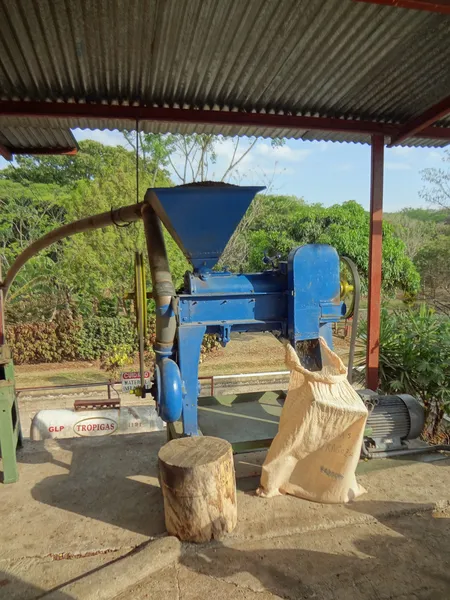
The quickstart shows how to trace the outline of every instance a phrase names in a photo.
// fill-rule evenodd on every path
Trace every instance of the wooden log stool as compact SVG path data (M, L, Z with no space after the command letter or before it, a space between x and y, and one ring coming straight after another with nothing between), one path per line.
M225 440L213 437L200 436L174 439L161 448L158 455L159 459L160 480L164 499L165 521L168 533L177 536L180 540L200 543L216 539L233 530L237 521L236 484L231 444Z

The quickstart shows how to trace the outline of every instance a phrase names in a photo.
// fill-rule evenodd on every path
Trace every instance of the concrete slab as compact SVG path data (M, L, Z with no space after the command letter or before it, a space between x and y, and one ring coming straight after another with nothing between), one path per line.
M0 559L30 556L56 556L62 553L81 554L106 550L131 549L146 541L164 533L163 505L158 483L157 452L166 440L166 432L155 432L150 434L28 442L18 454L20 479L18 483L0 487L0 517L8 520L8 526L0 531Z
M160 598L189 600L212 597L216 600L273 600L279 598L290 599L345 600L447 600L450 596L450 577L448 570L450 555L450 511L427 513L384 519L380 522L351 525L334 529L230 545L226 543L186 548L179 564L159 572L149 580L127 591L127 595L121 595L119 600Z
M70 581L58 589L44 595L41 600L59 600L59 595L63 593L74 600L109 600L137 585L158 571L178 562L180 556L181 544L177 538L168 536L144 545L136 551L132 552L121 558L119 562L113 561L99 569L92 570L83 577Z
M219 396L200 398L198 416L200 429L204 435L216 436L227 440L231 443L271 438L275 437L284 400L283 396L276 392L256 392L242 393L235 395Z
M191 549L181 559L182 564L187 571L180 571L181 598L196 598L194 593L185 593L185 587L195 588L195 582L203 587L196 590L199 598L206 592L204 576L209 578L209 587L215 582L226 583L230 596L253 598L253 593L271 594L275 597L294 599L313 598L324 600L392 599L401 596L408 599L421 597L444 600L450 598L450 576L448 572L448 562L450 558L450 513L433 514L429 512L413 517L390 518L374 523L368 523L266 540L258 540L230 546L225 544L211 548L205 548L200 552Z
M28 443L19 454L20 481L16 484L0 486L0 570L0 599L20 598L31 599L86 573L129 552L143 543L161 536L165 533L162 496L159 488L157 468L157 451L166 440L164 432ZM265 451L236 456L238 496L238 527L219 547L234 548L244 563L257 564L260 559L241 552L282 547L280 540L284 536L301 540L308 534L310 546L296 546L285 557L293 555L292 564L300 559L307 564L307 555L322 544L323 554L328 554L326 538L338 528L367 527L368 536L373 534L371 527L395 518L428 513L438 507L444 509L450 501L450 459L429 463L399 460L378 463L384 468L360 474L359 479L368 492L354 503L346 506L317 504L286 496L267 499L256 497L255 492ZM262 579L263 588L256 590L254 581L243 591L241 582L236 582L230 572L218 582L216 572L205 573L203 563L185 563L183 559L175 578L175 593L184 588L186 597L202 597L216 589L218 598L253 598L257 592L262 599L266 593L282 597L312 597L306 588L301 588L303 596L286 596L285 583L278 589ZM196 596L191 590L193 576L200 577ZM342 561L339 572L352 573L348 561ZM323 574L334 561L318 556L323 562ZM156 598L153 591L143 586L143 597ZM235 560L233 554L224 554L224 567ZM206 546L194 548L199 555L212 549ZM350 596L327 596L323 598L341 600ZM276 552L268 552L271 562L275 562ZM170 584L160 581L161 593ZM67 600L65 592L59 589L61 600ZM382 556L381 542L376 557ZM440 556L437 545L432 551ZM346 549L351 559L353 550ZM278 567L272 574L277 579Z
M372 461L376 468L358 476L358 481L368 491L354 502L346 505L335 505L315 503L288 496L280 496L269 499L259 498L254 494L259 482L260 466L265 458L265 451L236 456L237 486L240 491L238 508L239 514L238 525L232 535L234 540L259 539L344 526L348 524L372 522L394 515L409 514L419 511L446 507L450 500L450 459L428 462L408 461L391 459L386 461ZM245 468L246 477L241 479L238 474ZM367 463L360 463L363 468ZM441 454L437 458L445 458Z
M43 596L48 590L56 589L54 599L59 600L73 600L72 596L58 589L69 581L75 580L118 559L127 552L123 550L100 553L86 553L86 555L74 555L66 554L57 559L51 556L43 557L28 557L10 560L4 559L0 561L0 600L34 600Z

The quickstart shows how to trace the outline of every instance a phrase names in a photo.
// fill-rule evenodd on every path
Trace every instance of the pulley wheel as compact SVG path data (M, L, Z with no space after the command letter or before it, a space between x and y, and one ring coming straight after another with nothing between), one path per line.
M347 257L340 257L340 299L345 305L345 313L343 314L343 318L348 319L354 315L357 295L359 298L360 290L360 284L359 275L355 263Z

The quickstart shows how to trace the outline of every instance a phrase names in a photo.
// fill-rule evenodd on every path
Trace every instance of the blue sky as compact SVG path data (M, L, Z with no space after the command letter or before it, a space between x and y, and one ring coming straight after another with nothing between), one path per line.
M281 148L272 148L269 140L260 139L252 150L242 161L231 182L240 184L267 185L272 193L301 196L309 203L320 202L326 206L352 199L369 208L370 162L370 146L345 143L288 141ZM421 169L428 167L441 167L444 151L440 149L418 148L395 148L386 150L385 159L384 210L390 212L406 207L427 206L419 197L419 191L423 186L420 174ZM209 175L210 179L220 178L229 163L233 150L233 139L222 139L218 146L218 158ZM110 145L125 144L120 132L74 130L76 140L93 139ZM237 154L243 153L250 142L244 137L240 142Z

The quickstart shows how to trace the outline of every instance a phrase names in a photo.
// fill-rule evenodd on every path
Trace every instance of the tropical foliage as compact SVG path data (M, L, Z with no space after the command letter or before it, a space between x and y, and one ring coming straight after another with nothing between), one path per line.
M362 278L364 290L367 286L369 249L369 215L358 203L351 201L329 207L318 205L308 205L300 198L281 196L260 196L253 203L225 252L221 263L236 269L261 270L264 266L262 261L265 251L270 256L279 256L285 260L291 249L299 245L309 243L324 243L333 245L339 254L347 256L355 262ZM411 260L406 254L406 245L396 234L391 223L383 223L383 286L386 293L392 293L398 289L411 293L417 293L420 283L419 275Z
M135 251L146 252L142 225L137 223L123 228L111 227L77 236L54 245L30 260L20 272L10 290L7 306L9 336L18 362L51 361L98 358L113 347L134 345L134 319L132 302L125 297L133 290L133 263ZM201 181L213 174L222 138L206 135L184 137L125 133L124 146L109 147L90 140L80 143L80 152L74 156L18 156L15 163L0 171L0 258L4 274L17 255L33 241L58 226L80 218L141 200L147 187L172 185L171 172L181 181ZM264 255L285 259L292 248L305 243L330 243L340 254L353 258L362 276L363 292L367 286L368 264L369 214L353 200L335 206L307 205L300 197L278 195L258 195L226 248L220 264L237 271L257 271L267 267L262 260ZM419 289L419 271L427 289L448 289L449 235L443 210L406 209L383 224L383 290L392 296L399 289L413 297ZM173 239L166 233L167 250L176 287L180 287L189 265ZM242 167L243 159L256 143L251 140L241 146L234 140L230 164L216 178L229 181ZM214 340L208 340L203 350L214 346Z
M407 393L421 400L425 408L427 424L433 437L438 433L439 427L445 414L450 414L450 320L436 313L423 304L419 309L388 312L387 308L382 311L380 339L380 364L379 373L381 390L388 394ZM362 333L361 340L366 343L366 334Z

